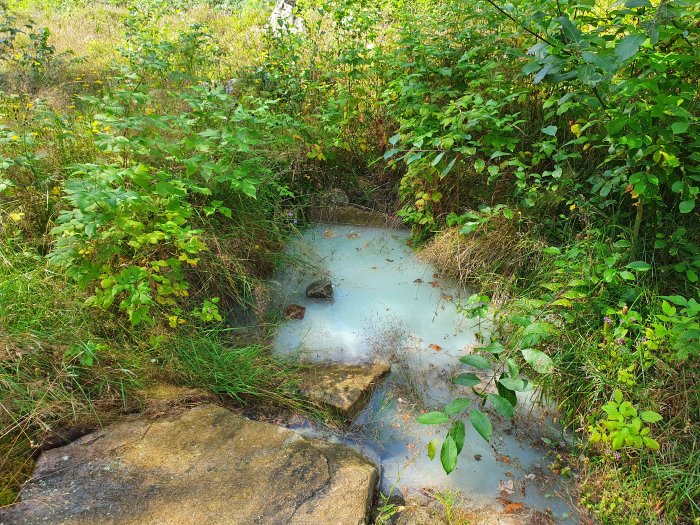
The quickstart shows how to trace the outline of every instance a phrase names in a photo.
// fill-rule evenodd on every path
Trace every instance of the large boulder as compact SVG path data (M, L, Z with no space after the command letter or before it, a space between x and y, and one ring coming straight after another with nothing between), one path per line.
M204 405L171 417L154 420L139 418L116 424L86 436L66 446L45 452L39 459L33 477L22 490L20 503L0 510L0 525L61 524L69 525L253 525L358 525L366 523L377 480L377 468L366 459L348 447L305 438L286 428L251 420L214 405Z
M325 407L335 411L347 420L353 420L369 400L373 391L390 371L390 366L385 364L361 365L333 364L318 364L303 372L300 387L301 392L311 400Z

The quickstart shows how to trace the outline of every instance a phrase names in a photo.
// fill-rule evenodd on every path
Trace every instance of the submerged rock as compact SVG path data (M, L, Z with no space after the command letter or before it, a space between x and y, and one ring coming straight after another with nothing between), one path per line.
M293 319L300 320L304 319L305 315L306 307L296 304L290 304L284 309L284 313L285 317Z
M353 420L369 400L374 389L379 383L390 371L390 366L383 364L365 365L323 364L317 365L303 373L300 389L303 394L313 401L337 412L347 420Z
M306 289L306 296L310 298L328 299L333 297L333 289L332 284L329 278L321 278L311 283Z
M365 524L377 481L377 469L365 458L346 446L302 437L289 429L251 420L214 405L204 405L171 417L154 420L139 418L116 424L86 436L66 446L45 452L39 459L32 479L22 489L20 503L0 510L0 525L60 524L83 525L201 525L267 525L290 524L294 525Z

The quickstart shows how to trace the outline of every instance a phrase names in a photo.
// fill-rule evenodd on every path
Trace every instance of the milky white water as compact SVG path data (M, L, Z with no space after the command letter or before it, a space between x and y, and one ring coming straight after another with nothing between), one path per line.
M572 512L561 493L562 483L548 468L555 458L541 440L561 441L561 435L543 409L534 409L527 396L521 396L513 423L490 413L495 428L491 444L486 443L465 420L468 435L456 469L447 477L438 458L431 462L426 453L427 442L446 433L445 426L425 426L416 422L417 415L431 409L439 409L454 397L470 397L470 389L452 385L451 378L458 372L480 372L460 364L458 358L478 343L479 333L488 333L488 325L460 314L456 306L471 294L438 275L434 267L419 260L406 243L409 235L406 231L333 225L312 227L292 242L288 251L291 261L272 283L279 306L295 303L307 307L304 320L289 320L280 325L273 352L312 362L360 363L378 361L391 363L392 374L346 433L338 434L301 420L295 429L351 444L381 465L383 491L387 493L393 485L405 495L420 491L458 490L471 504L493 505L499 497L543 511L550 509L558 523L573 523ZM334 284L333 300L306 299L305 288L313 280L327 274Z

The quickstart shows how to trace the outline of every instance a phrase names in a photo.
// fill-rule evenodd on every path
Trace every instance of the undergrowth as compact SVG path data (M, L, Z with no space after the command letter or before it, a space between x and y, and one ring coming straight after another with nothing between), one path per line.
M308 195L340 188L357 203L399 213L425 257L478 292L460 309L465 315L495 318L491 343L461 360L468 367L458 386L469 388L480 382L470 368L490 370L496 391L479 400L511 418L516 395L536 382L543 395L556 402L578 441L571 457L579 471L580 505L604 523L696 523L700 519L698 470L700 266L698 195L698 3L686 0L478 2L428 1L299 0L295 9L305 30L265 28L268 7L256 2L177 0L82 2L27 0L0 7L0 207L0 293L3 413L4 502L12 501L31 444L55 426L131 406L131 393L153 378L167 378L242 399L251 394L294 405L289 395L294 371L268 357L264 337L229 338L223 326L258 319L267 299L260 280L274 268L286 235L302 223ZM459 399L421 419L426 424L450 424L444 439L431 445L448 473L456 467L467 421L487 440L493 428L480 407Z

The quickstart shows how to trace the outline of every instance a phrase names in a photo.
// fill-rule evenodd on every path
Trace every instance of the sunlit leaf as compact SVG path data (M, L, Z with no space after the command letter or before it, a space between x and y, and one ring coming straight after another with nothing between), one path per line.
M449 418L445 413L437 411L433 411L425 414L420 415L417 419L420 423L428 425L443 424L449 422Z
M514 414L514 408L510 401L503 397L499 395L495 394L489 394L488 398L491 402L498 413L502 416L506 418L512 418Z
M465 364L472 366L478 369L489 369L491 366L489 360L485 357L474 354L470 354L460 358L460 361Z
M456 466L458 454L456 444L453 437L448 435L442 445L440 457L443 468L447 474L450 474Z
M490 441L491 436L493 432L492 425L487 415L477 409L473 409L469 415L469 419L475 429L487 442Z

